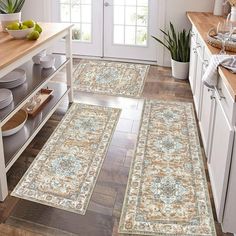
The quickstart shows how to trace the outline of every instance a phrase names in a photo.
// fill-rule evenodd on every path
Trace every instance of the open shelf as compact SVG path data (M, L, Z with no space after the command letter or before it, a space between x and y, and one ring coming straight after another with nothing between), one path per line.
M47 87L54 90L53 95L50 101L43 107L42 111L37 114L34 118L29 117L24 127L17 133L11 136L3 138L3 145L4 149L5 163L7 172L9 169L25 148L31 141L48 119L56 109L60 102L68 93L70 89L66 84L62 83L54 83L52 82L47 84Z
M44 69L39 65L34 65L32 61L32 60L19 67L20 68L24 69L26 72L27 78L26 82L22 85L18 87L11 90L12 91L14 100L13 101L9 106L5 108L0 110L0 122L1 122L5 119L18 108L37 90L51 79L56 73L57 72L61 70L69 61L65 56L59 55L54 54L55 58L56 58L55 67L50 69Z

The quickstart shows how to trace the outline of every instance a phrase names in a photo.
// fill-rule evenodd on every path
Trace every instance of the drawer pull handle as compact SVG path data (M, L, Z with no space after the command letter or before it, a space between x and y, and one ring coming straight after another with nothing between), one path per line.
M209 61L208 60L204 60L204 66L207 67L209 66Z
M195 36L195 33L191 31L191 37Z
M222 90L221 88L217 90L220 92L218 92L219 94L219 100L222 100L227 98L223 95Z
M212 94L210 97L211 100L214 100L215 98L214 94L213 96Z

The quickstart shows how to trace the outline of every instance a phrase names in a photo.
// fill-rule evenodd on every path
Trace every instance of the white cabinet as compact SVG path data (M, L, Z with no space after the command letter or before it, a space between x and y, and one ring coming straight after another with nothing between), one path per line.
M196 41L196 34L193 30L191 33L191 42L190 57L190 61L189 76L189 80L191 88L193 95L195 92L195 88L196 68L197 58Z
M235 218L236 210L236 203L235 205L236 197L236 188L235 190L236 182L236 139L234 142L233 154L232 156L231 169L229 179L228 189L225 207L224 216L223 220L222 227L225 232L236 232L236 222Z
M208 166L211 183L215 205L218 221L222 223L224 207L228 181L229 171L231 160L232 151L234 135L234 131L227 118L223 109L221 102L221 98L217 90L215 90L215 99L213 115L213 125L211 141L211 148L210 155L208 161Z
M206 157L208 158L210 153L210 137L212 129L213 114L214 96L213 97L214 91L209 88L203 85L202 98L201 113L200 111L199 125L201 133L202 140L205 152Z

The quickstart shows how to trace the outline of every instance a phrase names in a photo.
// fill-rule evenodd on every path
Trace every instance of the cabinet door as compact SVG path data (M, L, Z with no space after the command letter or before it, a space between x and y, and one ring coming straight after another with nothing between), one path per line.
M195 91L195 87L196 71L197 61L197 57L196 44L195 39L192 35L191 41L191 45L190 58L190 63L189 76L189 80L191 88L193 94L194 96Z
M211 148L210 155L208 162L208 166L211 183L216 210L218 221L222 222L223 213L225 201L228 179L229 173L229 169L231 161L232 150L234 133L232 128L227 118L221 105L220 97L219 96L217 90L216 91L215 106L213 127Z
M203 58L203 47L201 45L197 45L197 61L196 70L195 87L194 100L196 112L197 114L198 119L199 117L199 113L201 101L202 91L202 85L203 87L202 80L203 68L204 62L202 58Z
M202 96L202 102L199 120L199 125L201 133L203 144L205 152L207 159L209 156L209 150L210 134L212 129L213 113L213 102L214 104L213 97L213 91L207 87L203 85Z
M224 232L229 232L236 233L236 220L235 222L236 216L236 206L235 202L236 198L236 187L235 189L236 183L236 140L234 140L234 145L232 159L230 171L229 182L228 187L226 200L224 214L223 223L222 225ZM235 132L236 132L235 128L234 131Z

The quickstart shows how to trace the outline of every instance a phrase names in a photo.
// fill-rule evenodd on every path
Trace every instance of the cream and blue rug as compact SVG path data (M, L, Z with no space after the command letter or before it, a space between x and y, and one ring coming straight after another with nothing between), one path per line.
M136 97L140 97L143 91L144 86L145 82L149 69L148 65L135 64L104 61L98 61L82 60L78 66L74 73L74 89L79 91L117 96Z
M194 236L216 236L214 224L207 186L204 167L193 108L191 104L185 103L154 101L149 100L145 103L136 152L132 164L121 217L119 227L119 233L128 234L150 235L161 236L165 235Z
M79 214L85 214L91 196L104 160L110 142L120 114L120 110L118 109L88 105L80 104L73 104L63 119L45 145L28 170L14 190L11 195L17 197L39 203Z

